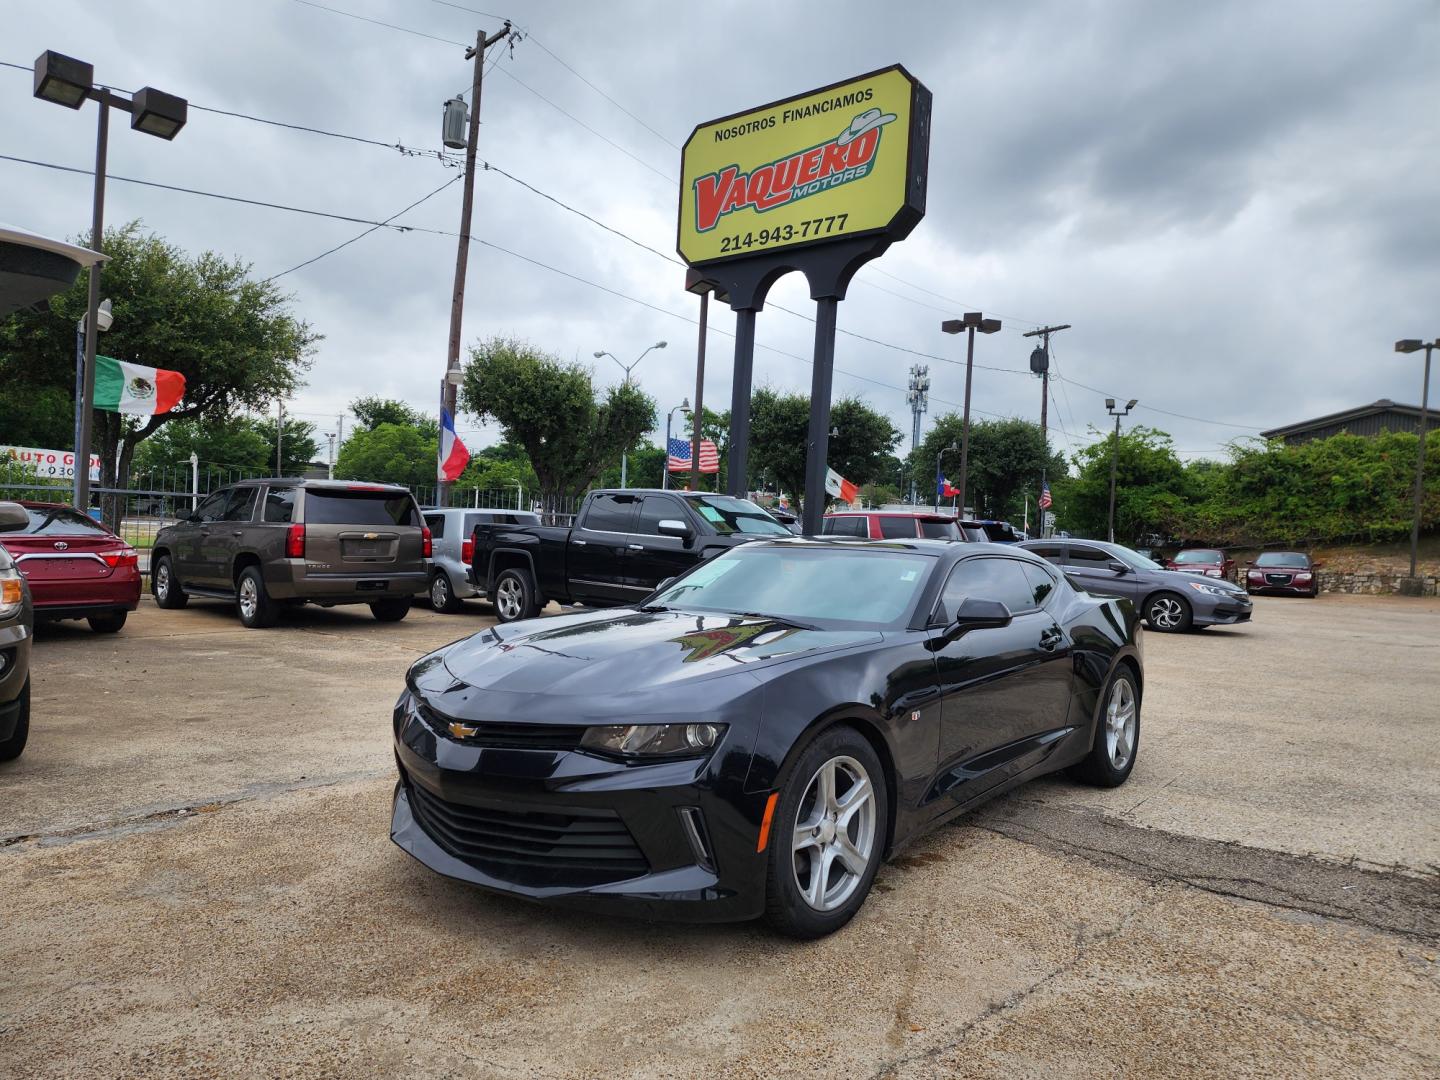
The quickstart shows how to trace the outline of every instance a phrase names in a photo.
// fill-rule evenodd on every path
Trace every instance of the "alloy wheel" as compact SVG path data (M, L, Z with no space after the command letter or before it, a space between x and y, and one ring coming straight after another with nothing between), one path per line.
M162 604L167 602L171 584L169 563L162 561L155 571L155 591L157 598Z
M1137 712L1133 687L1127 679L1117 678L1114 683L1107 702L1105 718L1105 734L1107 749L1112 767L1119 772L1127 766L1134 751L1137 722Z
M239 605L242 616L246 619L253 619L259 606L258 590L254 578L247 575L241 581L239 591Z
M1180 601L1166 597L1161 597L1152 602L1149 611L1149 618L1158 628L1167 629L1175 628L1181 624L1183 615L1183 609Z
M522 609L522 600L520 584L512 578L508 578L499 584L496 595L496 605L502 617L508 621L518 618Z
M824 762L810 780L801 799L792 844L792 872L797 889L810 907L823 912L837 910L852 896L867 871L875 846L877 813L874 787L864 766L853 757L836 757Z
M435 577L431 587L431 598L432 606L437 610L445 607L449 602L449 592L447 579L442 574Z

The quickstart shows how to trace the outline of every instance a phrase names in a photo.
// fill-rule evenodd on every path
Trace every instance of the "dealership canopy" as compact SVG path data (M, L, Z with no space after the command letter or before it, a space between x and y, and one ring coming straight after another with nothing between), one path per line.
M81 270L104 260L105 256L86 248L33 233L15 226L0 223L0 318L17 310L34 306L72 285Z

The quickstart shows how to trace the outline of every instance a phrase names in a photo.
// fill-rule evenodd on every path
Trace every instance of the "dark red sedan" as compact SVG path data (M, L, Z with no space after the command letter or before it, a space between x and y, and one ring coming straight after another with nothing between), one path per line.
M1248 593L1273 593L1303 596L1313 598L1318 595L1319 588L1318 571L1322 564L1314 561L1303 552L1263 552L1247 570L1245 583Z
M3 541L32 592L35 620L86 619L94 632L115 633L124 626L128 613L138 606L141 588L137 551L94 520L61 503L21 502L31 519L27 528L5 534Z
M1220 549L1194 548L1180 551L1172 558L1165 561L1167 569L1203 574L1210 577L1229 579L1235 566L1234 560L1227 557Z

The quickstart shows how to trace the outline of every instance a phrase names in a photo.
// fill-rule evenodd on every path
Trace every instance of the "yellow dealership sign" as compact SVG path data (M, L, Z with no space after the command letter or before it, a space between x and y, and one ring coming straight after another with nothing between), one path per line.
M924 215L930 94L899 65L698 126L683 147L678 250L687 263L698 266L868 235L888 234L892 240L905 236Z

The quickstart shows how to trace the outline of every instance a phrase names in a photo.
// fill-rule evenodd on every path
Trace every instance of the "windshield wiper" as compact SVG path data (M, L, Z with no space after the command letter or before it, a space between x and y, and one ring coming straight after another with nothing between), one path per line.
M667 606L655 604L657 605L645 605L637 607L635 610L644 613L650 613L667 612L675 610Z
M767 620L780 623L800 629L814 631L819 631L823 628L816 625L791 618L762 612L742 611L733 613L740 616Z

